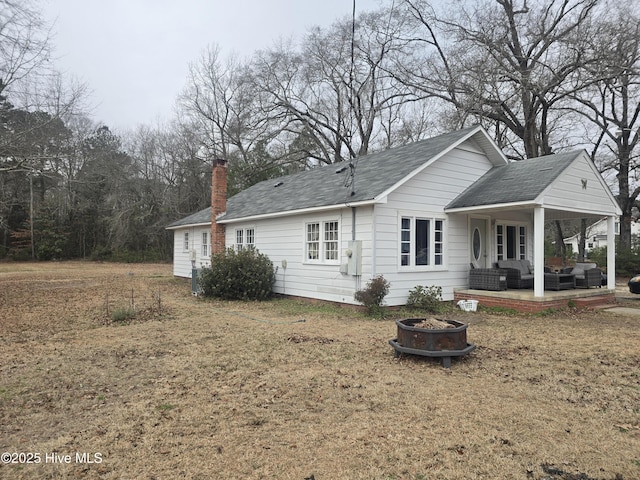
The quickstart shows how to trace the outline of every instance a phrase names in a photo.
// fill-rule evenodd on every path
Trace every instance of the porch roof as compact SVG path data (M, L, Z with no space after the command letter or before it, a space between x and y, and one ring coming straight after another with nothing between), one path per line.
M514 162L490 170L449 204L445 209L450 210L471 207L510 204L518 204L534 202L547 187L580 155L583 151L573 151L565 153L552 155Z
M576 217L621 215L621 211L616 199L584 149L513 162L503 166L494 167L452 201L444 210L449 213L485 213L502 210L532 209L540 206L546 208L546 219L572 218Z

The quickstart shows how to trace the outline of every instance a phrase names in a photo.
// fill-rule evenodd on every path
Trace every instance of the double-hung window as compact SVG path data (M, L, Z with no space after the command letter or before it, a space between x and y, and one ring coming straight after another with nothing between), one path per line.
M255 248L255 230L252 228L248 228L244 229L236 229L236 239L235 246L237 251L247 249L251 249Z
M201 257L202 256L203 258L207 258L209 254L209 236L208 232L202 232Z
M335 220L312 222L305 224L305 261L315 263L337 263L339 260L339 222Z
M402 216L400 219L400 267L440 267L444 265L444 228L445 220L438 218L433 218L417 216Z
M188 250L189 252L189 232L184 232L183 241L183 251L187 252Z

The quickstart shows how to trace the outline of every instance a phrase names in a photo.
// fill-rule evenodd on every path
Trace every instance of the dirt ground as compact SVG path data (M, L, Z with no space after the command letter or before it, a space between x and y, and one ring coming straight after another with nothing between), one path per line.
M631 480L640 478L640 314L640 301L625 298L623 314L606 311L569 311L541 317L455 312L447 317L468 322L468 340L478 348L445 370L436 359L406 356L395 358L388 341L397 334L393 319L371 320L350 309L288 300L259 303L214 302L192 297L189 282L172 278L170 265L130 265L66 262L62 263L0 263L0 479L94 478L107 479L375 479L446 479ZM118 322L117 312L136 312L135 318Z

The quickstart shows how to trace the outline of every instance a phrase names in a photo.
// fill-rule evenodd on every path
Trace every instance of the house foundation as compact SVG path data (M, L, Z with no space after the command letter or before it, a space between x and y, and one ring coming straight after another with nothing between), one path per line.
M569 304L574 304L579 307L591 307L612 304L616 303L615 290L603 288L595 289L581 289L558 291L545 291L544 297L535 297L532 290L489 291L469 289L454 290L454 303L463 300L477 300L481 306L506 308L525 313L535 313L550 309L566 308Z

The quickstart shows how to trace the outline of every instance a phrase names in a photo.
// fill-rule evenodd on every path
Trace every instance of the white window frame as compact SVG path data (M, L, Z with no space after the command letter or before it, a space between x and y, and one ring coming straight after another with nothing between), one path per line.
M209 232L205 231L202 234L201 255L203 258L207 258L209 255L209 236L210 238Z
M522 222L504 221L497 221L495 228L495 244L496 250L495 252L497 260L522 259L527 259L529 252L529 240L530 225ZM515 228L514 237L515 242L513 250L515 255L515 258L508 258L508 246L507 242L508 238L507 229L509 227Z
M447 266L447 247L446 234L447 222L445 217L441 215L410 212L399 212L398 219L398 271L435 271L446 270ZM416 226L419 221L424 221L428 222L428 244L427 246L428 252L427 264L416 264ZM406 264L402 264L406 257Z
M189 232L184 232L183 237L183 250L184 252L188 252L189 250Z
M304 229L303 264L312 264L339 265L340 261L341 239L341 227L339 218L323 218L304 223ZM309 258L312 253L314 258Z
M245 228L237 228L235 231L235 241L234 246L237 252L246 249L255 249L255 227L247 227Z

